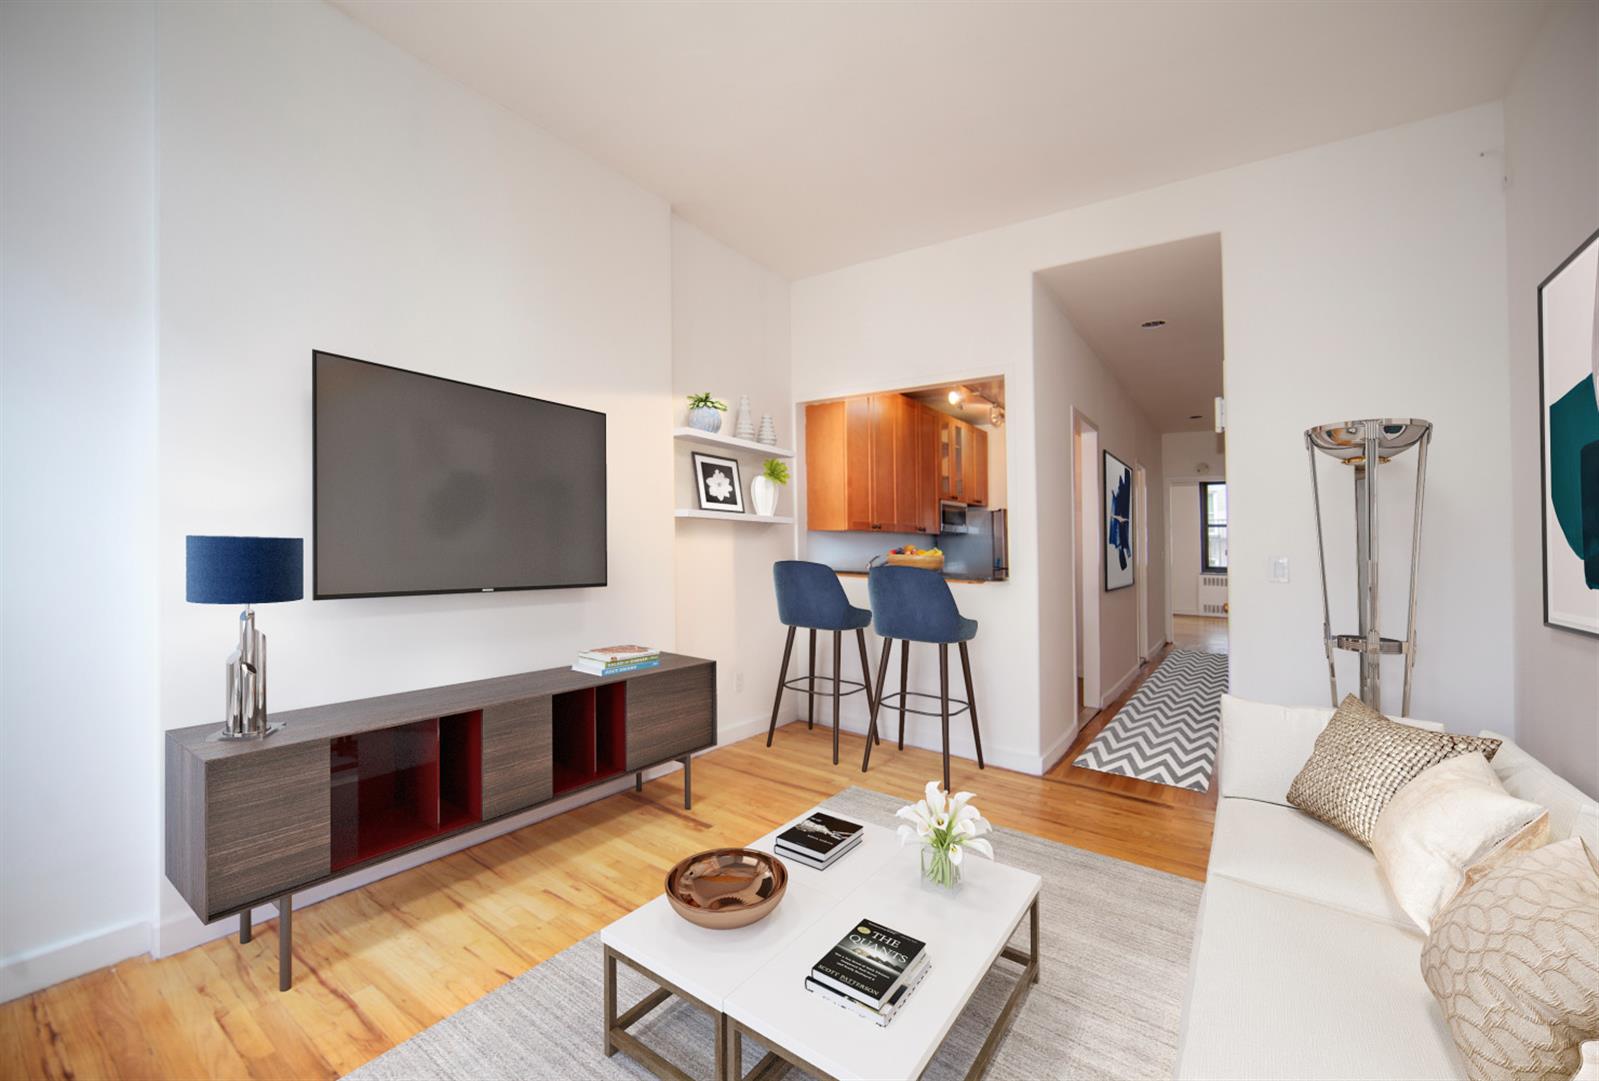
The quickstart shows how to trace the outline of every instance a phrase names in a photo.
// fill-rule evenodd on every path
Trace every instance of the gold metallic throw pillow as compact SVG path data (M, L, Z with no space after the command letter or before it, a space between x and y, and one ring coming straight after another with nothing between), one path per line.
M1432 731L1392 721L1351 694L1345 698L1316 741L1310 758L1292 783L1287 796L1289 804L1370 846L1377 819L1390 798L1404 785L1431 766L1457 755L1477 751L1490 760L1500 745L1500 740Z
M1574 837L1524 854L1501 865L1466 886L1436 918L1421 955L1422 975L1439 1003L1472 1081L1569 1079L1581 1065L1583 1042L1599 1039L1599 867L1581 839Z

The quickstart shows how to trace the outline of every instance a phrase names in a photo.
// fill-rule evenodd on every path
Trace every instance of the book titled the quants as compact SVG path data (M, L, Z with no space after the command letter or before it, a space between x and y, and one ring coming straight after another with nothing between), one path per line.
M927 962L925 943L868 919L862 919L812 968L811 979L824 986L858 1001L875 1010L882 1008L906 982L915 978Z

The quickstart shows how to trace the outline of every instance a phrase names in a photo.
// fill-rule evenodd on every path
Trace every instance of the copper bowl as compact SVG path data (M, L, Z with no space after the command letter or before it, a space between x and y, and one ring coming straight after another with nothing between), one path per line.
M666 876L665 893L673 908L684 918L697 925L712 929L732 929L754 923L771 913L782 899L788 882L788 871L781 861L768 853L747 849L716 849L692 855L678 863Z

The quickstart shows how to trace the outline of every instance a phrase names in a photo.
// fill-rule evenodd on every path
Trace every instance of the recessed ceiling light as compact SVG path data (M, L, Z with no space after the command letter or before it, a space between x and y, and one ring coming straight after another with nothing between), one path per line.
M1142 322L1139 326L1143 329L1154 329L1162 327L1166 325L1166 321L1162 319L1153 319Z
M951 405L957 405L962 401L963 393L959 388L949 390L947 397L948 401Z

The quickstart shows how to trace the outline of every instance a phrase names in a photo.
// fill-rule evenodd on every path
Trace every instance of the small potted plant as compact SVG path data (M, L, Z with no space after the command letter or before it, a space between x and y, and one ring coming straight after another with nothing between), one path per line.
M750 493L755 514L762 516L771 516L775 514L778 500L778 486L788 484L789 472L787 465L782 460L773 458L765 461L761 472L751 480Z
M719 433L724 420L724 415L728 407L726 402L715 398L708 391L688 396L689 407L688 423L691 427L714 434Z
M938 886L951 889L960 883L963 855L967 849L992 860L993 852L990 842L982 838L993 828L970 803L971 793L962 791L949 798L936 780L926 785L924 798L916 803L900 808L895 815L908 820L909 824L899 826L897 832L902 846L909 841L921 841L921 872L926 880Z

